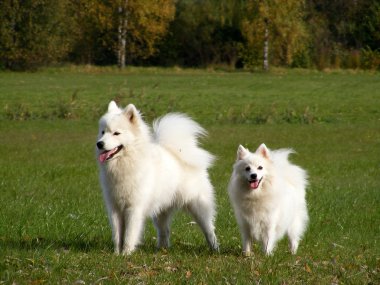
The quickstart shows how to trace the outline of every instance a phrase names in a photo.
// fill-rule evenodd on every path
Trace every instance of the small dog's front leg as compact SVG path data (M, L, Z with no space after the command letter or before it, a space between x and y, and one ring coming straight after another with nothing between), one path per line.
M275 229L274 227L270 227L268 231L267 236L264 240L264 244L265 250L266 255L269 256L273 254L273 250L275 246L276 241L275 236Z
M241 226L242 244L242 248L243 254L246 258L247 257L251 256L251 250L252 240L250 230L250 228L248 224L244 224Z

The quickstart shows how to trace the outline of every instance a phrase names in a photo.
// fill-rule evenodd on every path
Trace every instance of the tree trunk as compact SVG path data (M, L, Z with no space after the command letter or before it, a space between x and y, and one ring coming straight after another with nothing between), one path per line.
M270 70L269 69L269 58L268 60L269 54L269 34L268 23L268 19L266 19L264 20L265 26L264 37L264 41L263 58L263 69L266 71Z
M119 18L118 35L118 67L121 69L125 68L126 56L126 39L128 20L128 13L127 8L128 4L128 0L126 0L121 4L118 9Z

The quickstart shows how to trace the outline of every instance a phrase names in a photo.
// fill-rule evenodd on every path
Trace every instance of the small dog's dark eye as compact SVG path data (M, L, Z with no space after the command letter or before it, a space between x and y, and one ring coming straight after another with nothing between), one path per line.
M115 132L114 131L113 135L117 136L121 134L119 132Z
M264 167L260 166L259 165L258 170L262 170L263 168Z
M100 133L103 135L104 135L105 131L104 130Z
M248 165L245 169L246 171L250 171L251 169Z

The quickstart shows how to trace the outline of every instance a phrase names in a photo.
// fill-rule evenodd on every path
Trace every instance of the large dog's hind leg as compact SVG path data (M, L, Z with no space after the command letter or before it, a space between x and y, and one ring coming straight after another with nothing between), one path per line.
M212 200L200 196L194 200L189 203L187 207L189 211L202 230L209 245L212 250L218 251L219 247L215 233L214 220L214 204Z
M168 248L170 245L170 226L172 215L174 209L172 208L168 208L154 216L153 219L154 224L157 231L157 247L160 248Z

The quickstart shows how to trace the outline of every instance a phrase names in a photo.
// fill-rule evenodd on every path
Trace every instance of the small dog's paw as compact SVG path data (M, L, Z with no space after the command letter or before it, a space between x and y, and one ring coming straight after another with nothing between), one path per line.
M249 257L253 256L252 252L250 251L243 251L242 253L244 257Z
M297 252L297 248L291 248L291 253L292 255L296 255Z
M290 250L292 255L295 255L297 251L298 247L298 243L297 241L293 241L290 246Z

